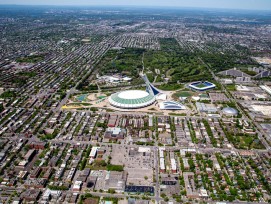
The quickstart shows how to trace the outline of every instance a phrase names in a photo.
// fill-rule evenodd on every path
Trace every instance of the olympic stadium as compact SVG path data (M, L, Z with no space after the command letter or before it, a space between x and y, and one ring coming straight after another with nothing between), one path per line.
M142 75L143 80L145 81L146 87L146 91L138 90L128 90L119 92L112 94L109 98L109 103L113 106L118 108L127 109L134 109L141 108L149 106L155 102L156 100L156 96L162 93L161 92L160 90L159 90L150 83L146 75Z

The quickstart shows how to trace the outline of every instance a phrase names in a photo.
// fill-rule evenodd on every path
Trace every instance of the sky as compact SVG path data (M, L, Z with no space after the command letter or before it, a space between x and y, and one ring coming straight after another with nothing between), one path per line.
M271 0L0 0L0 4L8 4L31 5L88 5L95 6L93 5L102 6L121 6L119 5L126 6L153 6L158 7L156 6L181 7L185 7L208 8L215 8L238 9L261 10L271 10Z

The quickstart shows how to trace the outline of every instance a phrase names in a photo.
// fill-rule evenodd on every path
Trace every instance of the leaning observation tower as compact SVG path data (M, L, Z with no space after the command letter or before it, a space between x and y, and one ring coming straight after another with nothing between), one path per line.
M157 89L157 88L152 85L145 74L141 74L141 76L143 79L146 85L146 91L150 94L156 96L159 94L161 94L161 91Z

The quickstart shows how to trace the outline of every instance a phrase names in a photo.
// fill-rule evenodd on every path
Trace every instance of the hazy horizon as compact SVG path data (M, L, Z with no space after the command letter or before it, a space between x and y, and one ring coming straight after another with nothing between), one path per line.
M171 0L167 1L157 0L148 0L150 1L136 0L138 1L133 0L128 2L124 0L104 0L96 1L81 0L77 1L73 0L57 0L59 1L47 0L46 2L41 0L23 0L25 1L17 0L1 0L0 5L37 5L60 6L129 6L152 7L158 7L193 8L202 8L225 9L231 9L254 10L271 10L271 0L222 0L218 1L214 0L190 0L189 2L182 0Z

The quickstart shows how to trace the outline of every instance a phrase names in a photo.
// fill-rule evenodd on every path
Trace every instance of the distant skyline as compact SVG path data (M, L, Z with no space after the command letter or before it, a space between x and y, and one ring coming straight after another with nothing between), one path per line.
M0 4L4 4L31 5L74 5L81 6L79 5L98 6L143 6L152 7L150 6L157 7L163 6L172 7L185 7L208 8L212 8L235 9L259 10L271 10L271 0L128 0L130 1L124 0L0 0Z

